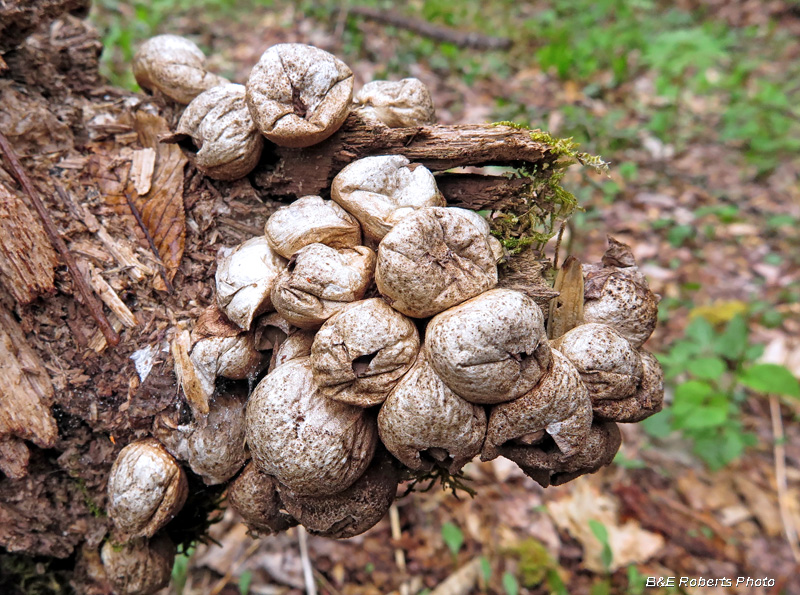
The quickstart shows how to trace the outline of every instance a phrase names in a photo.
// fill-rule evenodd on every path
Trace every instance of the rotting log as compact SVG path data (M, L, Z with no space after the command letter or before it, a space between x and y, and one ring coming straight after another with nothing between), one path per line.
M84 551L95 551L108 529L105 488L110 466L122 446L149 435L155 416L180 410L181 400L168 347L176 330L187 330L213 300L213 279L217 250L249 239L281 201L308 194L325 194L335 174L354 159L375 154L403 154L437 172L440 189L452 204L478 209L516 205L531 179L451 170L494 165L515 167L541 165L555 160L547 145L532 140L528 132L505 126L473 125L392 129L370 125L354 116L328 142L303 150L273 148L249 178L229 183L207 180L182 160L153 146L153 137L176 123L175 107L158 100L103 86L98 76L99 45L95 29L74 16L56 12L86 9L84 0L12 0L1 3L0 24L39 25L36 33L26 40L9 37L0 29L2 61L9 68L0 73L0 129L8 138L68 250L75 256L87 284L102 295L104 312L121 340L115 348L109 348L75 282L46 238L34 208L16 181L9 161L0 159L0 389L0 546L9 552L64 558L80 567ZM536 262L522 259L507 274L504 285L525 289L545 302L551 295ZM146 148L157 152L150 185L131 176L132 165ZM130 355L151 353L150 372L139 374ZM200 529L177 518L171 525L175 531L196 538ZM212 497L201 490L193 506L209 506ZM138 211L154 242L143 234L131 205ZM165 292L164 263L175 291ZM152 245L167 246L163 254L154 254ZM89 579L76 575L78 585Z

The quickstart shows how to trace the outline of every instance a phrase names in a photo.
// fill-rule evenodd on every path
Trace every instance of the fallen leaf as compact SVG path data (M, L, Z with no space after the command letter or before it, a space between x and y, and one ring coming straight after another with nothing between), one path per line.
M559 528L566 531L583 546L585 568L596 573L612 572L632 564L645 562L657 554L664 544L664 539L659 535L645 530L636 522L632 520L620 524L617 500L602 493L589 482L579 482L567 497L549 502L547 506L549 514ZM604 544L597 538L590 525L590 520L596 521L604 526L608 534L608 543L612 556L607 570L603 562L603 554Z
M184 178L184 167L187 161L178 145L169 145L158 143L158 137L170 131L165 118L142 111L136 113L134 126L143 147L155 150L156 156L150 191L141 197L129 181L129 192L133 190L133 201L140 213L143 221L154 241L167 271L168 278L172 280L180 264L185 244L185 215L183 198ZM162 278L155 278L154 285L157 289L166 290Z

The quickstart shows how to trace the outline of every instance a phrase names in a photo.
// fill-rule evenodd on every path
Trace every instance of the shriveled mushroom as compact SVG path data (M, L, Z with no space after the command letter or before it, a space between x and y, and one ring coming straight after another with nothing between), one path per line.
M659 297L651 291L644 275L637 266L630 247L609 237L609 248L603 257L601 265L584 265L585 285L584 321L610 325L637 349L645 343L655 329L657 318Z
M247 458L247 452L245 444L245 403L247 394L240 390L229 389L215 394L210 401L210 411L206 417L192 420L185 424L173 424L167 416L159 416L154 423L153 435L161 441L169 452L178 459L187 462L192 471L201 476L207 485L214 485L226 482L240 470Z
M276 479L260 471L254 463L250 462L231 485L228 492L228 499L233 509L242 516L250 531L260 536L267 536L279 533L297 525L297 521L283 511L283 503L278 489L279 485Z
M418 208L432 206L445 207L446 203L438 189L433 174L421 164L413 164L403 155L365 157L349 164L334 178L331 188L331 197L361 223L365 236L378 243L398 221Z
M101 549L101 557L106 576L116 595L150 595L167 586L170 579L177 548L166 534L162 533L151 539L139 538L118 545L110 541L106 541Z
M492 250L496 262L500 261L504 256L504 250L502 244L496 237L491 234L491 229L487 220L474 210L451 207L449 211L463 216L470 220L485 236Z
M353 248L361 244L361 230L357 220L336 203L317 196L305 196L284 207L277 210L268 220L265 227L266 238L273 250L284 257L289 258L302 248L313 243L321 243L334 248Z
M288 262L271 248L265 237L255 237L240 244L218 262L216 274L217 303L229 319L243 329L248 330L251 326L254 318L272 308L270 293L277 278Z
M594 414L597 419L606 419L618 422L633 423L641 421L660 411L663 405L664 389L664 382L663 371L657 359L647 351L639 350L643 369L642 378L636 391L632 396L621 399L610 398L593 400L593 406Z
M316 328L347 304L362 299L372 281L375 262L375 253L367 247L359 246L352 249L336 249L316 242L304 247L293 255L287 268L277 280L271 294L272 303L280 315L292 324L301 328Z
M308 358L297 358L278 367L261 381L252 393L247 406L247 439L253 458L260 470L274 477L298 495L329 495L344 490L355 482L367 468L373 456L377 441L377 429L375 419L363 409L328 399L318 394Z
M353 89L353 73L343 62L331 54L318 48L302 44L291 43L274 45L266 50L252 70L247 82L247 103L257 127L267 138L279 146L292 147L305 147L324 141L343 124L349 113Z
M255 377L268 363L263 353L255 348L254 333L242 331L229 322L218 319L212 328L199 322L192 336L192 345L188 357L175 358L176 373L184 391L187 400L196 412L203 415L208 413L208 403L214 393L217 377L239 380ZM201 408L196 405L202 403Z
M236 84L223 84L205 91L191 101L181 116L175 133L161 141L179 143L188 159L203 174L216 180L235 180L246 176L259 161L265 139L255 127L244 99L246 87Z
M526 445L535 444L545 438L546 432L565 456L571 456L579 451L585 441L592 422L591 400L578 372L572 364L559 351L551 350L552 365L538 385L523 396L513 401L494 406L490 413L486 438L480 458L485 461L495 458L499 455L498 448L510 442Z
M434 124L436 120L434 106L431 95L427 87L417 78L406 78L399 81L373 81L366 84L354 95L354 100L358 113L369 120L377 120L389 127L394 128L420 126Z
M119 453L111 469L108 481L108 514L123 539L138 537L151 537L171 520L182 508L188 493L188 486L185 474L177 462L155 438L148 438L127 445Z
M546 440L541 443L531 445L509 444L499 447L499 454L516 463L524 473L544 487L562 485L582 475L593 473L612 462L621 444L621 436L616 423L605 421L594 421L585 440L577 452L569 456L559 450L551 440Z
M190 40L176 35L158 35L144 42L133 57L133 72L137 82L142 88L153 91L157 90L178 103L187 104L202 92L222 84L229 83L226 79L208 71L205 66L206 58L202 51Z
M451 391L433 370L423 347L414 366L398 383L382 405L378 418L378 429L381 440L388 450L407 467L414 470L430 469L435 465L443 466L452 474L456 473L468 462L480 452L486 432L487 420L483 407L469 403Z
M520 292L506 289L491 290L437 315L428 324L425 341L434 368L443 381L458 395L473 403L491 404L514 400L533 389L550 366L550 349L546 339L543 314L533 300Z
M552 342L552 346L560 351L577 369L593 401L609 399L620 400L631 396L635 393L642 378L642 364L639 355L626 339L610 326L604 324L588 323L576 327Z
M312 347L311 364L315 381L318 385L320 394L327 398L362 407L369 407L382 403L390 391L413 364L419 349L419 335L416 327L412 321L395 311L379 298L372 298L347 305L324 324L317 334Z
M409 316L420 318L432 316L494 287L498 280L494 254L485 234L461 214L453 213L451 209L440 207L426 207L417 210L402 219L384 238L379 246L375 277L378 290L394 308Z
M365 473L351 486L336 494L325 496L301 496L293 494L291 490L281 490L281 497L289 513L295 518L312 534L337 539L346 539L363 533L379 522L386 514L395 498L399 479L398 473L387 456L377 456Z

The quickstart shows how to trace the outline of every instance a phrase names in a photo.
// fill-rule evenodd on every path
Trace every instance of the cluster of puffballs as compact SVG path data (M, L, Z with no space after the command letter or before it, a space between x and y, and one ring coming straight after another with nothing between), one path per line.
M188 493L185 464L208 485L227 484L228 501L255 535L271 535L300 524L314 535L346 539L372 528L388 511L403 480L439 471L456 476L475 456L484 461L506 456L542 486L559 485L610 464L621 443L617 422L638 422L661 409L664 377L655 358L641 348L656 325L657 300L626 246L615 243L600 264L584 266L584 323L549 341L544 311L527 293L499 286L498 263L507 256L484 218L470 210L448 207L430 170L399 155L365 157L346 166L333 180L329 200L308 195L278 209L266 221L264 233L222 253L216 267L216 303L172 341L176 370L190 414L178 422L164 413L155 419L151 437L122 448L108 481L108 513L116 529L101 551L107 574L118 593L150 593L168 581L174 548L162 529L181 510ZM434 118L430 95L419 80L365 84L360 102L352 103L353 74L339 59L317 48L287 43L267 49L244 86L227 84L205 70L202 54L191 42L174 36L152 38L137 54L135 72L141 86L189 103L177 132L190 135L196 148L195 165L212 177L229 179L219 171L235 169L237 178L257 161L250 152L266 138L279 145L301 147L327 139L353 109L368 110L378 126L426 125ZM167 64L159 46L186 53ZM174 72L188 69L193 75L177 85ZM202 152L211 145L217 161L206 162Z

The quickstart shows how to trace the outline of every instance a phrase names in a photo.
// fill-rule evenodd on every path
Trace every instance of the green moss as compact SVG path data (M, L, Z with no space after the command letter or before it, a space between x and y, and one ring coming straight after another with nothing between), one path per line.
M527 588L534 588L546 583L551 592L558 592L557 584L561 582L558 572L558 564L542 542L534 538L528 538L504 550L505 554L518 560L519 568L519 574L522 585Z
M71 576L70 566L74 563L74 559L59 560L41 557L32 557L0 551L0 592L13 594L38 595L59 595L75 593L68 582Z
M91 496L83 478L73 476L77 487L82 494L86 505L92 515L98 518L103 518L107 517L107 512L102 507L97 504Z
M606 172L609 166L601 157L578 151L579 145L570 138L559 139L542 130L531 130L530 138L549 147L548 156L545 161L532 166L516 168L511 175L529 180L521 189L519 206L496 212L489 218L493 233L512 256L532 248L541 255L545 245L556 235L560 227L580 208L574 195L561 185L567 168L574 164L590 167L599 172ZM510 126L519 130L528 130L527 126L507 121L492 124L498 126Z

